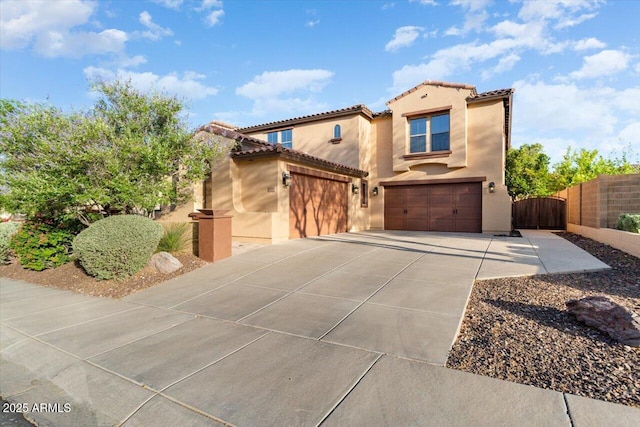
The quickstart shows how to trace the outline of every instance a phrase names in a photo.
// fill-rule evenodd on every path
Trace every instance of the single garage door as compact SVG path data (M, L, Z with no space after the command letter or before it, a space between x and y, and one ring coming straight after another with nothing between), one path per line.
M482 232L482 188L480 182L466 183L419 185L385 187L385 229L395 230L441 231L452 232Z
M308 237L343 232L347 231L348 191L348 183L344 182L296 173L292 173L290 192L290 238Z

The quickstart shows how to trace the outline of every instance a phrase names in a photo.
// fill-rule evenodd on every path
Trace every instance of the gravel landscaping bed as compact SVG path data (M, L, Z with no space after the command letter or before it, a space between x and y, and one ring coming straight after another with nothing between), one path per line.
M632 406L640 407L640 348L622 345L600 331L582 324L566 311L565 301L593 295L605 295L640 314L640 259L601 243L570 233L558 234L610 265L613 269L599 272L549 275L485 280L475 282L459 336L448 358L447 367L501 379Z

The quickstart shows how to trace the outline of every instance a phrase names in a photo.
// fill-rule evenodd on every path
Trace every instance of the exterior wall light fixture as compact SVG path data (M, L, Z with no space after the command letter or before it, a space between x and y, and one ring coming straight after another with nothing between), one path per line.
M356 184L352 184L352 193L355 194L359 194L359 186Z
M372 189L372 195L375 196L373 197L378 196L379 192L379 190L377 186Z
M291 175L286 172L282 172L282 185L285 187L289 187L291 184Z
M488 188L490 193L494 193L495 191L495 182L490 182Z

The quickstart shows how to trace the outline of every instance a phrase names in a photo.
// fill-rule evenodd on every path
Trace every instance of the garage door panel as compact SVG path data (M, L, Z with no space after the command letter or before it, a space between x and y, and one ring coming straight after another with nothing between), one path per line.
M454 225L452 217L447 217L435 218L431 217L429 224L429 231L433 231L448 232L453 231Z
M480 182L468 183L441 184L399 187L385 189L385 228L390 229L473 232L481 232L482 222L482 190Z
M346 183L294 173L292 173L292 183L290 187L290 238L315 236L347 231L347 209L348 203Z
M423 195L419 195L407 196L406 201L406 206L411 207L426 208L428 205L428 199L426 191Z

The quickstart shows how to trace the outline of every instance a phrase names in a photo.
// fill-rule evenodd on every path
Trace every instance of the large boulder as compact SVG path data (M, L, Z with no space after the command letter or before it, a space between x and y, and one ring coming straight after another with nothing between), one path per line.
M603 331L616 340L626 345L640 347L640 316L634 312L616 303L610 299L604 296L590 296L577 300L571 300L566 303L568 312L576 316L577 320Z
M175 272L183 266L181 262L177 259L167 252L160 252L153 255L149 261L148 266L159 272L163 274L169 274Z

